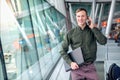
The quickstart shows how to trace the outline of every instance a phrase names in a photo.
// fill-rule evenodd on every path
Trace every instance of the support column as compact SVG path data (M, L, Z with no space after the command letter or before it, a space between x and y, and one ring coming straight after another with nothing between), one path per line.
M95 22L95 10L96 2L97 1L93 0L92 7L92 18L94 24Z
M106 37L109 37L109 32L110 34L111 27L113 16L114 11L115 7L116 0L112 0L111 6L108 19L106 30L106 34L105 32Z
M103 13L104 8L103 10L104 5L105 4L101 3L100 11L98 21L98 26L97 26L100 30L101 26L101 21Z
M72 11L72 6L71 6L71 3L69 3L69 12L70 12L70 18L72 23L72 27L75 27L74 25L76 25L75 19L74 19L73 11ZM74 25L73 24L74 24Z
M95 13L95 21L96 19L98 12L100 4L98 3L97 2Z

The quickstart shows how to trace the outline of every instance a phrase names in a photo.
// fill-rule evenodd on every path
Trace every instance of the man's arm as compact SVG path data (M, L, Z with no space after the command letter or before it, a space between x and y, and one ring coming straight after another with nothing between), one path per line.
M103 32L99 32L101 31L97 29L99 28L93 28L92 31L93 32L95 37L96 37L96 39L98 42L99 43L102 45L105 45L107 42L107 38L101 33Z
M64 60L70 65L72 61L71 60L67 54L67 52L69 48L70 41L67 33L66 36L65 36L63 41L62 44L61 48L60 53Z
M61 55L66 62L70 65L73 70L80 68L79 67L77 63L72 61L67 54L68 48L69 50L70 39L68 35L68 33L65 37L65 39L63 41L62 46L60 51Z
M107 38L101 33L103 32L99 32L101 31L97 28L95 26L93 23L91 18L89 18L91 24L89 26L94 34L94 35L96 38L96 39L98 42L99 43L102 45L106 44L107 42Z

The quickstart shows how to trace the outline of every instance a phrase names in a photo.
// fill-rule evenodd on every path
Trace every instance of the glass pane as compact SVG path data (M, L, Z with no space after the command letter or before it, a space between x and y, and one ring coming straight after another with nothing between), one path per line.
M3 50L5 62L7 70L8 79L11 80L32 80L30 79L39 80L45 80L47 76L48 76L60 57L59 50L64 33L65 35L66 30L65 17L61 14L53 7L44 0L9 0L6 2L7 1L2 1L4 2L2 6L3 7L1 15L2 20L1 35L1 39ZM4 10L5 8L6 12L4 12Z
M22 15L22 17L17 15L14 15L4 0L3 6L5 10L6 8L6 12L5 13L3 9L2 12L2 17L1 38L2 44L4 56L5 61L7 70L8 79L11 80L29 80L36 76L36 73L39 77L40 80L41 76L40 69L39 65L36 65L38 61L37 52L35 45L36 47L36 45L33 32L32 29L32 25L29 13L27 7L21 7L21 12L22 12L27 15L23 15L19 13L19 15ZM23 5L27 6L28 4L25 5L25 2ZM22 10L26 10L27 12L22 11ZM16 4L16 1L13 3ZM19 6L20 8L20 5ZM25 9L22 9L23 8Z
M2 57L1 55L2 55L1 47L0 48L0 79L4 80L3 71L3 67L2 69L3 65L2 67L3 63L2 65L2 59L1 61ZM0 41L0 46L1 46L1 42Z
M55 64L60 56L58 51L60 47L60 41L61 43L62 38L61 36L62 34L65 29L64 30L61 28L65 27L65 17L62 15L50 5L46 2L42 0L41 0L42 4L35 4L34 7L34 11L33 9L31 16L32 14L32 20L34 28L35 39L37 44L37 48L39 57L41 70L42 76L44 76L43 78L44 80L52 69ZM33 7L30 6L31 10ZM60 36L61 37L61 41L60 38ZM61 22L63 21L64 23ZM39 6L36 6L37 5Z
M0 78L3 80L4 80L3 76L2 65L0 60Z

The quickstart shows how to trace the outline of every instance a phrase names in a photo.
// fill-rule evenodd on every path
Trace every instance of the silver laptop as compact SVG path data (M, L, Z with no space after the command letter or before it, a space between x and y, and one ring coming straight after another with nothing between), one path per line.
M82 53L82 51L80 47L77 48L71 52L68 53L68 54L72 61L76 62L79 66L84 63L84 59ZM71 70L71 68L69 64L67 64L64 60L64 64L66 72Z

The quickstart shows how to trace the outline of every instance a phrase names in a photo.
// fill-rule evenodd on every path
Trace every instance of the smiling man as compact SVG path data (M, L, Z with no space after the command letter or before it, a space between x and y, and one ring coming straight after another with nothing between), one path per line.
M103 45L106 44L107 40L107 39L94 25L91 19L87 16L87 12L86 9L82 8L80 8L76 10L76 18L78 26L78 27L71 29L66 35L63 41L61 51L60 50L61 55L66 62L70 65L72 69L71 72L72 80L99 80L97 74L96 69L94 65L94 63L96 59L97 46L97 42ZM79 66L77 63L72 61L67 54L68 48L69 50L69 44L73 50L79 47L81 47L84 60L85 61L83 65Z

